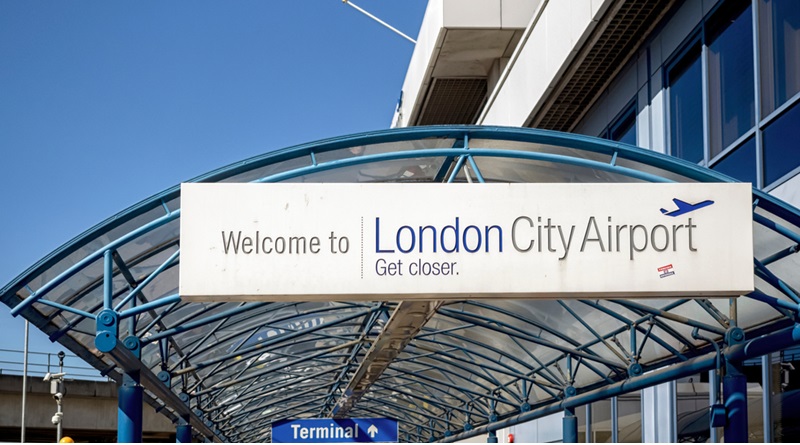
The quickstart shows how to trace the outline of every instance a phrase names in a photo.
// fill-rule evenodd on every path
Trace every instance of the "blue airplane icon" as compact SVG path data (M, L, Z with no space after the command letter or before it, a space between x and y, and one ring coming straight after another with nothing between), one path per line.
M694 204L690 204L677 198L673 198L673 202L677 205L677 209L672 211L668 211L662 207L660 211L667 216L675 217L691 212L700 208L708 206L714 203L714 201L708 200L702 201L698 203Z

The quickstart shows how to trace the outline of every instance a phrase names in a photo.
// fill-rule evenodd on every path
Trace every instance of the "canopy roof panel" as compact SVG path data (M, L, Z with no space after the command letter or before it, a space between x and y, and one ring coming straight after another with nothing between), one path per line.
M101 371L119 380L120 374L140 368L149 403L173 419L187 416L202 435L221 441L269 441L273 422L295 417L388 417L400 420L401 440L424 441L477 431L479 427L550 412L569 403L573 394L592 396L662 366L685 364L686 373L712 350L709 341L720 342L733 326L744 329L748 339L791 326L800 302L795 290L800 284L796 252L800 236L800 213L789 205L753 190L756 292L738 299L674 299L544 300L496 300L435 302L411 310L405 302L326 302L188 303L178 297L180 190L177 185L102 222L42 259L0 291L3 302ZM191 182L593 182L726 182L732 179L680 160L630 146L588 137L530 129L488 127L448 126L397 129L335 138L272 152L204 174ZM122 346L104 354L94 342L104 309L119 318L119 344L131 335L141 342L140 360Z

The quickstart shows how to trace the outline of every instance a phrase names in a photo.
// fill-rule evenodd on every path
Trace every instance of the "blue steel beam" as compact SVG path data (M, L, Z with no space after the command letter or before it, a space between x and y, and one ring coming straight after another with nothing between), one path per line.
M109 351L102 351L125 373L138 373L142 385L154 394L179 416L188 416L192 424L196 429L209 438L223 439L225 438L217 438L215 433L193 412L189 408L177 395L164 385L152 371L145 366L137 357L120 342L116 342L115 347Z
M784 258L796 253L800 250L800 244L794 244L771 255L760 260L762 264L767 265L771 264Z
M96 315L88 312L77 309L55 302L47 300L39 300L40 303L57 309L75 314L88 319L96 320Z
M800 304L795 304L770 296L763 292L757 289L745 296L765 303L777 309L783 309L794 312L796 315L800 313Z
M462 321L469 321L476 325L490 330L504 333L510 336L525 340L567 354L571 354L592 361L600 363L612 369L624 369L624 366L619 363L609 360L599 356L572 349L566 347L523 332L513 332L506 329L498 323L485 320L480 315L456 312L445 309L441 309L440 314Z
M441 442L454 442L466 439L480 434L484 434L491 430L497 430L539 418L562 411L568 408L573 408L583 405L615 396L642 389L661 383L692 375L713 368L716 362L716 354L710 354L705 356L692 359L686 362L661 369L598 389L579 394L528 412L514 415L490 424L483 425L465 433L442 439Z
M415 337L414 341L428 341L426 337L435 336L444 336L456 339L463 343L470 344L483 348L503 356L503 352L492 346L468 337L454 333L454 331L458 331L465 330L474 325L469 324L453 328L449 328L444 330L429 330ZM561 388L560 382L557 381L555 376L545 374L539 377L546 380L546 383L529 377L530 381L555 398L555 395L546 388ZM515 356L507 359L530 369L529 375L535 374L537 370L530 368L528 363ZM539 367L540 371L548 371L544 364L535 357L530 356ZM517 346L523 347L518 342ZM449 342L445 344L451 345Z
M497 422L481 426L469 432L443 439L442 442L453 442L484 433L490 429L496 430L549 415L569 407L575 407L617 396L713 369L716 367L718 357L717 353L712 353L669 366L602 388L595 389L531 411L512 416ZM728 347L725 352L726 359L736 362L758 357L800 344L800 323L775 332Z
M213 380L218 374L222 375L221 379L232 378L219 369L224 363L219 363L211 372L207 373L185 389L185 392L192 393L199 388L207 386L205 383L207 379ZM287 379L281 370L277 370L275 379L260 379L258 382L265 386L287 382ZM218 397L222 397L226 390L218 391L204 402L208 404L214 403ZM271 353L274 349L284 347L280 345L276 345L251 357L257 357L263 353ZM244 368L244 371L249 370L251 365L261 366L261 363L256 364L259 360L254 360L250 366ZM238 361L229 365L233 368L242 363L242 361ZM236 378L241 377L241 371ZM242 358L243 362L246 359ZM331 357L336 356L332 354ZM339 365L337 363L333 365Z
M765 266L756 259L754 259L754 264L758 275L772 286L779 290L792 300L797 304L800 304L800 298L795 291L782 280L776 276Z
M696 327L719 335L724 335L726 331L724 328L716 326L710 325L659 309L653 308L631 300L610 299L609 301L624 307L635 309L642 312L647 313L672 321L692 327Z
M453 410L465 413L470 411L464 407L452 405L445 401L437 397L435 401L430 397L421 396L421 394L406 390L400 387L392 385L387 385L377 381L374 386L385 391L390 394L395 393L405 396L407 400L421 400L425 404L433 406L443 411Z
M523 159L575 166L617 174L648 182L661 183L673 181L659 176L625 167L592 160L548 153L534 152L526 152L502 149L494 149L472 148L467 149L455 148L440 148L436 149L421 149L409 151L391 152L368 155L356 158L339 159L319 164L302 167L268 176L254 182L272 183L284 181L307 175L324 172L335 169L378 162L392 161L413 158L445 158L449 156L461 156L468 157L472 156L515 159Z
M206 411L225 409L237 403L245 402L264 398L285 390L287 386L293 388L302 386L306 382L321 378L327 374L340 370L344 365L324 369L321 371L306 375L300 378L289 379L285 379L278 382L267 383L258 390L250 391L246 394L234 396L232 400L221 403L211 404L213 403L203 404L199 404L200 408ZM272 385L272 383L280 383L280 385Z
M486 133L486 129L481 129L475 132L470 129L466 129L464 134L475 135L479 134L482 132ZM553 136L549 136L545 134L544 136L539 135L535 133L531 133L539 140L546 139ZM504 130L498 130L494 133L501 135L510 133L510 130L502 131ZM457 133L462 130L455 130L447 129L452 133ZM229 174L233 172L233 169L228 169L225 174ZM580 145L579 137L575 143L571 145ZM418 135L425 134L433 134L431 133L426 133L420 132L418 133L413 133ZM521 136L515 136L515 138L522 139L528 139ZM691 173L693 170L687 167L686 170ZM443 134L441 130L438 130L437 135ZM407 139L407 135L412 133L402 133ZM376 136L372 136L379 140L382 137ZM670 168L670 170L677 171L680 169ZM615 156L617 156L618 150L614 150ZM489 137L488 134L483 137ZM400 137L395 135L391 137ZM337 141L342 142L342 139ZM332 146L328 149L333 149ZM350 139L344 138L350 141ZM596 148L594 151L598 151ZM269 159L275 159L274 157ZM613 165L616 162L612 162ZM670 166L672 164L666 164ZM163 197L162 199L162 205L163 203ZM563 139L563 136L560 137ZM558 138L553 137L556 139Z
M405 399L417 405L417 398L423 401L422 406L425 407L425 401L431 398L436 400L441 407L447 407L452 410L455 409L459 410L468 416L471 412L471 404L474 398L468 394L470 402L449 393L434 384L426 385L420 385L418 382L406 380L406 383L402 383L394 379L388 383L377 382L380 388L387 389L391 395L396 391L404 396ZM383 393L377 392L369 397L370 400L376 400L380 401L383 397ZM436 405L435 403L430 405Z
M361 340L357 340L351 342L345 343L328 348L303 357L276 365L269 366L247 375L244 380L251 379L267 375L278 370L286 368L312 359L321 356L346 348L351 347ZM211 393L243 382L242 378L216 383L213 386L207 389L196 391L191 395L198 396Z
M120 320L125 318L132 317L151 310L157 308L173 304L181 301L179 294L169 295L149 302L123 311L119 313Z
M475 300L468 303L471 306L487 309L505 316L511 318L521 321L526 325L532 326L545 332L575 347L580 346L580 343L555 327L544 324L523 316L518 313L491 305L489 300ZM454 311L455 309L448 307L448 310ZM471 312L462 311L468 314Z
M239 422L251 414L259 412L262 412L268 408L276 405L280 405L286 402L292 401L310 394L319 393L321 389L325 388L328 385L315 385L300 391L293 391L289 394L282 397L271 399L261 400L262 403L256 406L241 410L230 416L234 421ZM223 419L211 417L209 417L212 422L217 422ZM240 424L231 426L230 430L239 426ZM346 365L340 365L336 369L340 369ZM326 397L328 394L326 391L325 393Z
M758 223L782 235L796 243L800 243L800 235L781 225L773 221L758 213L754 212L753 215L753 220Z
M528 363L516 356L508 356L507 360L526 368L528 371L525 375L525 377L520 379L523 383L528 382L546 391L550 388L559 388L561 387L550 381L542 381L543 377L538 377L533 374L533 370ZM471 344L483 349L493 352L500 356L504 354L500 349L465 336L452 333L441 334L437 331L437 335L456 339L465 344ZM414 342L430 342L456 347L456 343L450 343L440 340L435 341L426 339L428 337L416 336ZM474 350L470 350L470 354L478 356L488 361L495 360L485 354L478 353ZM501 364L510 370L516 370L509 364L505 362Z
M347 321L359 318L367 315L374 310L364 310L336 320L318 325L302 331L297 331L274 337L249 347L234 351L234 352L196 363L186 368L174 372L179 375L198 370L248 353L261 351L268 346L279 343L284 343L309 333L325 329Z
M102 301L89 307L85 310L80 312L68 305L76 304L99 286L103 286L103 278L102 276L86 284L86 285L75 292L73 296L67 300L60 306L55 306L58 304L45 299L37 300L41 304L56 307L65 311L78 314L79 316L60 327L58 331L49 335L49 339L54 342L61 338L64 334L76 327L79 323L85 319L96 319L95 313L100 311L103 305ZM175 245L175 242L168 242L150 250L147 253L140 255L131 262L134 264L138 264L167 249ZM114 255L114 259L120 270L125 277L129 284L135 281L128 270L122 262L118 255ZM126 291L123 289L116 291L113 298L115 299ZM60 314L59 312L55 312L48 317L51 320ZM149 328L144 328L139 335L149 331ZM149 327L154 326L158 321L150 323Z
M11 314L15 316L41 298L57 286L61 284L84 268L108 253L110 261L110 252L147 233L177 218L180 213L180 209L163 216L109 243L76 263L37 290L16 306L11 310ZM111 308L110 302L106 302L108 307Z
M538 375L556 387L561 388L564 386L564 382L559 377L551 368L552 361L549 363L544 363L534 354L529 351L527 347L522 344L516 337L510 337L509 339L519 348L526 353L529 358L539 366L531 372ZM607 376L603 379L610 383L614 380Z
M469 137L556 145L591 152L612 155L649 165L699 181L710 182L728 182L730 178L691 163L647 150L612 142L584 136L533 129L494 127L447 126L443 127L417 127L365 133L322 140L268 153L226 166L195 178L188 182L215 182L275 163L304 156L312 152L320 153L354 146L407 141L413 139L437 138L458 140ZM24 278L37 275L68 255L72 246L83 245L108 229L118 226L123 222L159 207L164 207L169 221L179 216L170 211L165 202L179 198L180 186L174 186L130 208L88 230L52 253L24 272L0 291L3 301L11 301L11 296L25 285ZM787 220L796 220L797 210L775 200L762 192L754 190L753 194L760 198L759 206ZM15 315L29 305L30 301L15 311ZM152 229L147 224L139 229L145 232ZM34 301L41 296L34 294ZM151 222L158 224L160 218ZM121 245L127 241L120 239ZM77 269L83 267L76 264Z
M726 355L726 373L723 379L723 393L726 419L724 427L724 435L726 443L748 443L747 387L747 377L742 371L742 362L732 362Z
M752 358L758 357L792 347L797 346L800 342L800 322L793 325L770 334L755 338L736 345L730 346L725 350L725 358L735 362L740 362Z
M416 373L393 370L393 372L386 378L395 379L408 380L419 384L419 380L423 380L431 384L443 386L451 390L455 390L464 394L470 396L470 401L476 404L480 402L488 403L488 401L500 402L508 405L514 407L514 404L510 401L494 396L491 388L483 387L487 392L483 393L469 389L459 385L454 382L449 383L434 379L425 373ZM452 393L448 393L448 395L465 403L468 402ZM437 368L428 364L428 368L436 369L441 372L441 368ZM484 410L484 414L489 415Z
M144 289L154 279L175 262L179 256L180 250L177 250L164 262L146 278L114 307L115 311L119 312L124 305L129 301L130 301Z
M472 154L516 158L527 158L576 165L603 170L610 170L633 177L654 182L664 181L664 179L654 175L641 173L635 170L617 166L615 162L609 164L564 156L544 153L518 152L507 150L494 150L462 148L462 156L466 156L473 162L471 155L465 152L472 149ZM389 159L400 159L410 157L411 153L415 157L424 157L426 150L430 150L441 153L445 152L449 153L456 149L425 149L408 152L389 153L366 156L362 158L341 160L310 166L314 169L324 169L320 171L338 167L337 163L342 163L341 166L352 165ZM39 290L37 298L35 293L11 311L15 316L18 312L49 290L44 288ZM298 170L283 174L294 174L298 175L307 174ZM262 181L270 181L279 180L275 175ZM614 160L619 152L619 147L614 147ZM179 210L165 216L177 215ZM464 134L464 139L468 138L468 134ZM106 250L112 249L108 245Z
M405 372L395 372L391 375L387 377L390 382L385 384L397 385L404 387L412 388L417 391L420 386L420 380L425 380L428 384L422 386L428 394L432 394L431 390L435 390L442 394L439 398L445 396L460 403L465 406L470 405L476 408L486 417L488 417L488 412L483 404L481 404L479 398L483 397L485 394L469 391L460 391L461 387L454 382L445 382L425 376L429 368L423 368L415 373ZM406 382L405 384L399 385L402 382ZM456 391L450 392L452 390Z
M505 362L498 364L505 367L510 374L516 376L521 382L528 382L545 390L545 388L554 388L559 387L549 382L542 382L533 375L531 375L533 371L529 364L517 357L508 356L507 358L509 362L516 363L526 369L527 373L521 373L509 364ZM495 361L495 359L485 354L472 350L459 347L454 343L450 343L442 340L430 340L426 338L420 338L419 336L415 338L413 346L424 349L416 343L425 342L429 342L450 347L481 358L489 362ZM451 337L467 344L471 344L483 349L496 353L500 356L504 354L500 349L482 343L470 338L450 333L442 336ZM435 349L430 349L432 356L437 352ZM399 359L395 362L400 362L413 359Z
M610 332L605 336L608 338L622 332L628 326L633 324L640 325L645 322L653 320L654 315L650 314L646 315L634 320L629 319L620 315L614 311L607 308L595 301L587 300L579 300L581 303L594 308L624 323L624 326ZM681 360L686 360L687 357L679 351L657 336L652 338L663 348L670 352L670 354ZM676 337L677 340L684 342L680 337ZM692 349L694 345L686 345ZM670 310L666 307L661 310ZM670 308L675 306L673 305L669 305Z
M468 159L469 163L473 170L479 183L485 183L485 180L480 171L473 156L469 156Z
M183 323L173 328L152 335L142 339L143 344L155 342L161 339L193 329L216 321L234 316L253 309L253 306L241 306L210 316L194 322L187 323ZM257 305L261 305L261 303L254 303Z
M447 183L453 183L457 177L459 173L463 167L465 160L467 156L462 154L463 155L458 156L458 159L453 170L448 178ZM448 158L453 157L449 156Z
M501 385L499 381L488 373L480 374L475 372L467 366L458 362L462 359L449 354L445 351L439 351L439 355L450 359L435 360L435 362L444 364L450 367L464 371L468 375L473 376L477 379L487 382L483 384L479 384L472 378L466 379L479 386L488 390L494 389L490 385L494 385L495 388ZM500 368L488 365L484 365L486 369L517 378L526 378L525 374L504 370L500 371ZM434 366L444 373L447 368L430 363L426 363L423 359L418 362ZM414 360L414 354L404 350L404 354L408 354L412 361L417 362L418 360ZM452 372L459 377L464 378L464 374Z
M624 358L621 353L609 345L605 338L604 338L581 317L576 314L564 301L558 299L558 303L574 318L586 329L593 335L598 342L606 346L609 351L613 353L622 361L624 361Z

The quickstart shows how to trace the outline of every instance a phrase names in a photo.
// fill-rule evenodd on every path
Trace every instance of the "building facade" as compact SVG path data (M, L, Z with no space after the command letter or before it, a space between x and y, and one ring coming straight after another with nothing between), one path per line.
M661 152L738 179L796 206L800 206L800 105L800 2L792 0L430 0L393 120L393 127L446 124L473 124L550 129L600 137ZM715 375L700 375L578 409L582 439L589 441L718 441L721 432L708 430L708 406L714 403ZM747 363L750 441L798 441L797 409L790 408L798 390L797 350L789 350ZM500 440L540 441L561 440L560 414L514 427L498 436Z

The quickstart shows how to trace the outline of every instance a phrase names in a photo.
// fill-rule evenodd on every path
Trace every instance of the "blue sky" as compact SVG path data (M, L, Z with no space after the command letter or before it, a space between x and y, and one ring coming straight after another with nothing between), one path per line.
M168 0L114 1L6 0L0 2L0 208L0 288L45 255L102 220L162 190L219 167L272 150L333 136L388 128L414 45L339 0ZM356 4L416 39L427 1L423 0L353 0ZM23 322L10 316L8 307L0 304L0 348L22 350ZM31 350L58 351L39 331L32 327Z

